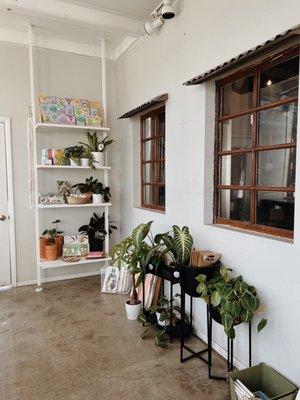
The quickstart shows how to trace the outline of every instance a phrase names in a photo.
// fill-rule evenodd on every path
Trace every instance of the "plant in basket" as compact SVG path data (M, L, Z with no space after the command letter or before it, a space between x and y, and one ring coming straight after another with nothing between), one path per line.
M104 247L104 243L107 233L105 229L105 214L103 213L101 217L98 214L94 213L90 219L89 224L81 226L79 229L79 232L87 234L89 239L90 252L103 251ZM113 231L118 228L112 224L116 221L109 221L109 235L111 235Z
M201 274L196 278L198 282L197 291L201 296L211 307L214 319L223 324L226 335L232 339L235 337L235 326L244 323L249 323L259 311L260 303L255 287L249 285L243 280L242 276L233 277L231 269L223 266L216 272L214 277L208 280L206 275ZM267 321L264 317L259 323L257 327L258 334L267 325Z

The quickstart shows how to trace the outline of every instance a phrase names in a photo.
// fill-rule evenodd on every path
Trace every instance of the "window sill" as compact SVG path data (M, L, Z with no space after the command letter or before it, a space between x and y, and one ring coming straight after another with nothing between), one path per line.
M154 209L146 207L138 206L134 206L135 209L137 209L145 211L153 212L161 214L166 214L166 210L162 210Z
M210 223L212 224L207 223L206 226L209 226L214 228L218 228L222 229L236 232L264 238L273 240L290 244L294 244L294 240L289 238L285 238L280 236L276 236L268 234L240 228L229 225L222 224L216 223Z

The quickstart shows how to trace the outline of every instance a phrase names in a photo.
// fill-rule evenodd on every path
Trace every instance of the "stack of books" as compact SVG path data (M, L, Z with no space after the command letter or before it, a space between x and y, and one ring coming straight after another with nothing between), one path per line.
M251 400L249 399L258 400L268 400L269 398L266 394L260 391L252 393L241 381L237 379L234 383L235 390L237 397L238 400Z

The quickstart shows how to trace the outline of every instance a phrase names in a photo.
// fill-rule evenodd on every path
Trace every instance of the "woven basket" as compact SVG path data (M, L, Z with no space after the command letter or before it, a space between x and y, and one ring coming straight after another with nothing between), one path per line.
M85 196L68 196L67 199L67 203L73 205L84 204L89 203L89 199Z

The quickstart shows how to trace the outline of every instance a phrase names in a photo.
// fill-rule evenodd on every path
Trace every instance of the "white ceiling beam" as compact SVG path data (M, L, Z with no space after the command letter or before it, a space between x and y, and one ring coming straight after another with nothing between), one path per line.
M138 37L143 35L143 28L141 20L127 17L105 11L97 10L73 4L66 3L56 0L6 0L2 1L0 0L0 7L3 9L11 9L11 12L21 15L30 15L36 17L41 17L64 21L64 23L76 24L76 25L93 27L97 28L106 29L117 32L122 32L130 36Z
M35 48L58 51L66 52L68 53L82 55L100 58L101 56L101 46L95 46L82 43L54 38L35 34L33 37L33 44ZM6 29L0 29L0 42L24 46L28 46L28 36L26 32L19 31ZM108 59L112 60L116 59L114 49L108 48L106 51Z

